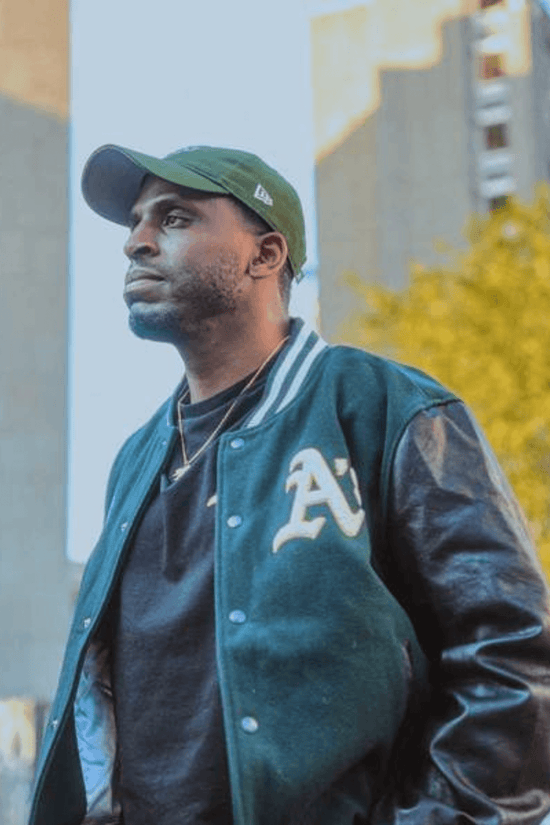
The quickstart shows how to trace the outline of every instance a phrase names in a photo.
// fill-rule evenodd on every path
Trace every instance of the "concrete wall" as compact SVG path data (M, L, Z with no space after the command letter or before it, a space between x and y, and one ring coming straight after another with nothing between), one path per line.
M0 604L0 696L25 695L46 699L53 689L60 656L60 644L67 626L69 605L64 541L67 313L67 127L58 118L39 112L27 105L0 97L0 247L2 251L0 271L0 327L2 362L0 377L0 536L0 578L3 595Z
M439 258L433 247L433 240L439 237L455 245L461 242L460 231L470 207L469 144L468 120L464 115L468 108L469 64L463 21L457 20L443 27L443 50L441 63L432 69L386 72L382 75L381 98L377 150L377 209L380 243L379 265L382 282L393 288L400 288L406 284L411 258L427 264L435 263Z
M533 68L533 89L528 102L533 108L534 131L537 136L537 145L534 152L535 174L537 180L550 179L550 14L542 9L537 0L533 0L532 9L531 32Z
M44 715L56 681L71 610L74 572L65 557L67 302L67 110L68 0L35 0L30 6L17 0L0 0L0 548L0 825L24 825L30 788Z
M57 117L37 110L28 105L0 96L0 314L0 511L0 706L12 726L0 744L0 821L5 825L23 824L42 710L54 690L71 609L71 569L65 555L67 296L67 125ZM36 722L35 743L21 750L20 742L29 740L28 727Z
M344 322L356 304L356 297L341 281L342 271L353 269L364 279L383 283L393 288L401 288L406 282L411 257L430 265L440 259L433 247L433 239L440 238L453 245L463 244L461 229L470 210L471 175L467 110L469 79L463 20L455 20L444 25L442 59L436 66L424 69L387 70L381 74L381 106L333 151L318 162L316 173L320 266L320 302L323 333L331 340L345 340Z

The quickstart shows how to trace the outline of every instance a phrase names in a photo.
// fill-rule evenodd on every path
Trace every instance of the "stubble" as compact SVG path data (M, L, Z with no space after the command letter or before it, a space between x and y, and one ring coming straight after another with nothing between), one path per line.
M177 282L172 281L170 300L155 302L137 301L129 307L129 326L133 333L144 339L177 344L180 341L196 335L209 320L226 314L233 315L237 310L245 276L241 269L238 255L234 252L227 250L213 262L202 266L187 264L184 277L180 276Z

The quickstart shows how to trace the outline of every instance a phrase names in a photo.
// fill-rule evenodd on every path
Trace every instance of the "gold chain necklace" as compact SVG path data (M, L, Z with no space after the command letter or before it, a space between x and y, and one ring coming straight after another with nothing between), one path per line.
M187 455L183 430L183 424L182 407L190 392L188 388L183 397L178 399L177 406L178 428L181 444L183 466L175 470L170 476L171 481L176 481L182 477L187 471L193 462L202 454L213 441L220 432L224 425L231 415L240 399L245 393L254 383L262 371L268 363L282 347L287 340L289 336L285 336L269 354L239 393L211 434L192 456Z

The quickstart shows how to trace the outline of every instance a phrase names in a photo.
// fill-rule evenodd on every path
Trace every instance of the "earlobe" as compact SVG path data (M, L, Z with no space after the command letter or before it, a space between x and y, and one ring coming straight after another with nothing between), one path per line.
M265 267L263 266L264 262L260 249L256 250L253 258L249 262L246 269L246 274L255 280L260 280L266 277Z
M257 259L251 263L248 268L247 273L253 280L260 280L264 279L270 275L269 271L266 272L262 266L257 266Z

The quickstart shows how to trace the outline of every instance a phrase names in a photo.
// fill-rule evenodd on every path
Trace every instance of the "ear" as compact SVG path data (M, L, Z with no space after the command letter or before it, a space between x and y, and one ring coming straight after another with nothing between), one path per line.
M248 267L248 273L250 277L256 280L268 278L275 274L277 274L284 264L288 255L288 249L286 238L280 232L272 231L258 236L255 254Z

